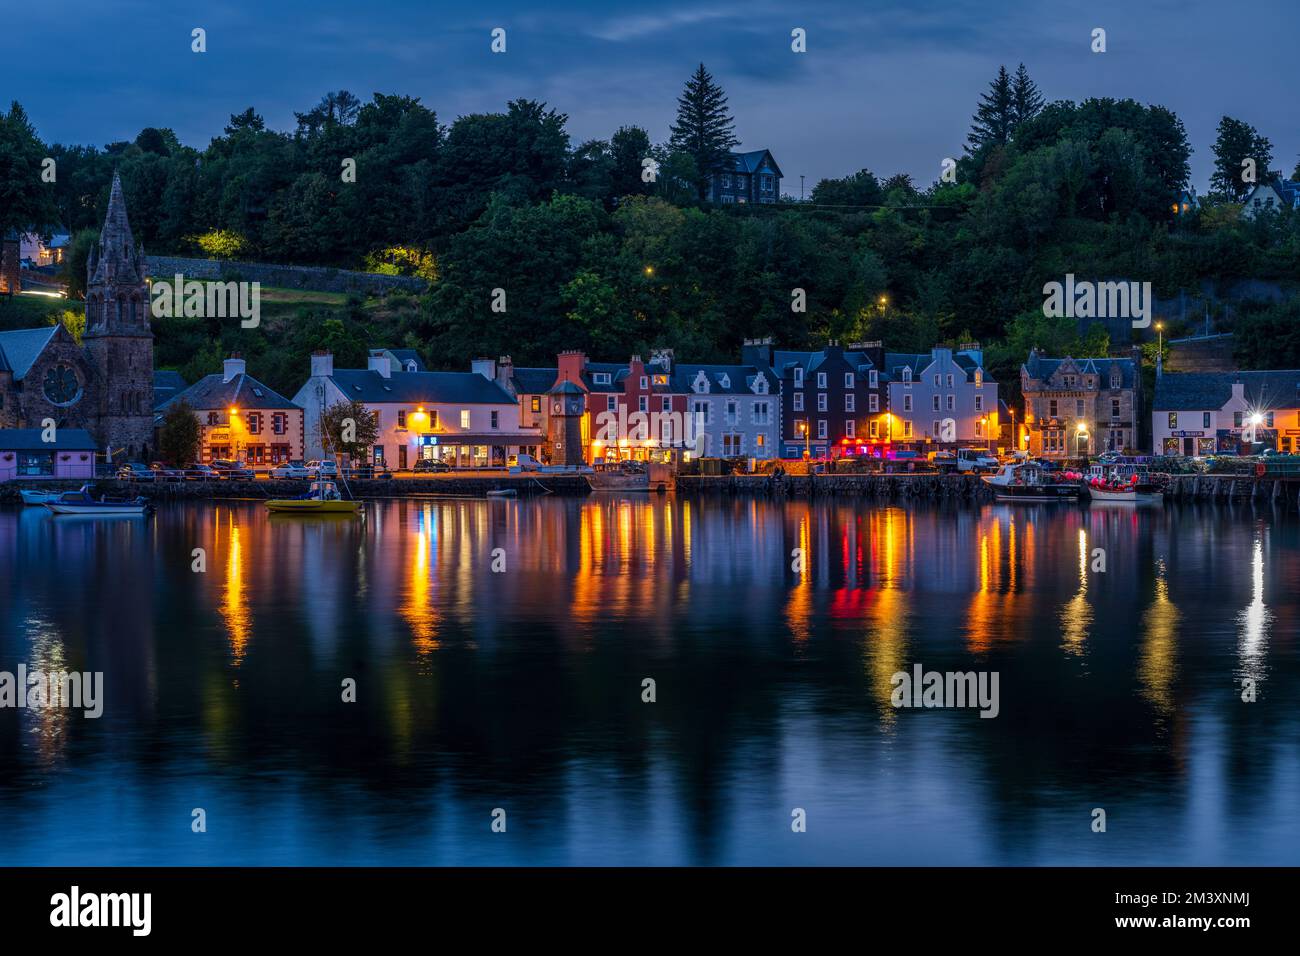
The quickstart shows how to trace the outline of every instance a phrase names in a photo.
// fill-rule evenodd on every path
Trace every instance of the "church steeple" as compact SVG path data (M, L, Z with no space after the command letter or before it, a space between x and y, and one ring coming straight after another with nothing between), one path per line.
M108 210L97 247L92 247L88 263L88 286L104 283L128 285L144 282L143 248L136 246L130 226L119 174L115 171L112 182Z

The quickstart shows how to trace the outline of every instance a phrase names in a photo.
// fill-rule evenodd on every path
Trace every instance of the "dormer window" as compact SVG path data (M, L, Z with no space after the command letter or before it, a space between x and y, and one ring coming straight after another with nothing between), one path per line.
M804 382L804 370L800 367L796 367L794 370L794 386L802 389Z
M976 369L974 373L974 383L977 388L982 387L982 370Z
M869 371L868 375L869 377L869 387L873 389L878 388L878 371L873 369Z
M730 388L730 382L728 374L722 374L719 379L720 386L725 389Z
M912 380L912 371L910 367L904 367L903 370L902 375L904 383L910 385Z
M611 374L606 372L607 373L593 373L593 383L599 385L609 385L611 382Z

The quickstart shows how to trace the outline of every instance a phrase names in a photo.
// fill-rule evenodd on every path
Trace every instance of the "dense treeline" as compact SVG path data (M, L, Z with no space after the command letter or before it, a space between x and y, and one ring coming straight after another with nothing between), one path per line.
M429 295L373 317L357 307L278 341L250 343L240 330L194 321L167 329L192 371L237 344L279 369L298 359L278 350L333 343L353 352L366 340L419 347L434 366L461 367L474 354L512 353L517 363L547 363L563 347L611 358L661 345L701 361L732 358L744 336L769 335L788 347L880 337L895 349L925 349L938 342L975 338L988 346L996 377L1009 381L1029 345L1097 352L1108 346L1103 335L1081 342L1072 321L1042 318L1042 284L1064 274L1152 281L1159 296L1195 289L1204 278L1300 278L1300 216L1290 212L1243 221L1238 214L1244 186L1232 178L1244 155L1258 158L1263 179L1273 158L1267 138L1226 116L1215 144L1216 192L1198 211L1173 214L1187 182L1191 147L1179 118L1164 108L1108 98L1046 104L1024 69L1000 72L978 104L966 146L952 174L920 188L905 174L880 179L868 169L815 185L809 203L715 207L700 202L709 167L736 141L725 97L702 66L686 85L670 139L659 145L637 126L619 128L607 141L571 142L563 115L539 102L515 99L502 113L466 115L445 126L416 98L379 94L363 104L347 92L329 93L288 132L270 130L252 108L238 114L203 151L182 145L168 129L144 129L134 141L98 147L41 145L17 104L0 125L0 179L28 177L29 188L10 187L8 223L43 221L79 232L70 279L103 215L113 168L121 171L136 235L149 251L415 272L433 280ZM1284 308L1243 310L1243 342L1257 342L1247 364L1300 360L1269 346L1262 330L1287 319ZM57 183L41 188L37 165L46 154L57 163ZM806 312L790 309L795 288L806 293ZM491 310L495 289L505 290L505 313ZM348 159L355 160L355 182L344 181Z

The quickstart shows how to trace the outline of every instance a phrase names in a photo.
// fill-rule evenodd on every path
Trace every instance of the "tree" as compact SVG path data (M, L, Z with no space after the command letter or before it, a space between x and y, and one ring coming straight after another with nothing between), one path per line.
M610 187L612 197L616 199L623 196L648 194L651 184L644 181L642 177L644 159L651 158L651 143L648 133L639 126L619 127L612 137L610 143L612 166Z
M1036 85L1030 77L1024 64L1020 63L1013 78L1011 92L1015 128L1034 118L1043 108L1044 101Z
M184 465L195 460L198 454L201 435L200 423L196 413L186 400L182 399L170 404L159 429L158 444L160 455L164 462L173 465Z
M0 238L14 230L23 233L33 229L41 231L52 225L57 215L54 186L41 181L42 163L47 153L21 105L14 101L8 113L0 112Z
M1244 122L1224 115L1217 128L1217 137L1212 149L1215 159L1211 185L1218 194L1234 202L1241 202L1257 183L1267 181L1272 161L1272 149L1270 141L1260 135L1254 127ZM1246 168L1242 162L1248 159L1253 160L1254 182L1243 178Z
M1004 145L1009 143L1018 121L1014 94L1011 79L1004 66L1000 66L997 76L990 84L989 90L981 96L981 100L973 117L972 125L968 138L968 148L970 152L977 152L986 147Z
M811 203L835 206L876 206L882 204L884 192L874 174L865 168L850 176L839 179L823 179L816 184L811 193Z
M702 63L686 84L683 93L678 99L677 120L671 127L670 147L689 156L694 160L697 169L696 190L700 201L705 200L712 174L726 167L731 149L739 142L734 133L734 120L728 112L726 95Z
M361 401L340 401L325 409L320 421L320 436L326 452L345 453L357 460L363 460L378 438L378 427L374 416Z
M60 272L60 279L66 284L69 299L84 299L87 280L87 263L91 248L97 245L99 240L99 231L92 228L78 230L72 237L70 248L66 254Z

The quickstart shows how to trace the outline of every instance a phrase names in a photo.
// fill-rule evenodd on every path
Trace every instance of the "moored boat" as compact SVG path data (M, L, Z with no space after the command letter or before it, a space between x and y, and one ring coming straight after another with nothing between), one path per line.
M585 475L593 491L650 491L649 472L645 464L641 462L616 462L596 465L591 473Z
M66 492L53 501L47 501L43 503L46 508L57 515L108 516L143 516L152 510L152 506L146 498L139 496L133 499L103 497L95 498L90 494L90 485L86 485L76 492Z
M992 488L998 501L1021 501L1044 502L1078 500L1080 490L1078 476L1069 473L1051 472L1034 462L1004 464L994 475L981 477L981 481Z
M1150 503L1161 500L1162 490L1145 472L1133 471L1126 475L1113 470L1108 474L1099 474L1095 465L1086 484L1088 496L1094 502Z
M40 506L50 502L56 501L62 496L63 492L48 492L25 489L21 489L20 492L22 500L25 505Z
M313 481L307 494L299 497L271 499L265 503L269 511L279 513L306 514L356 514L362 504L354 500L344 500L333 481Z

